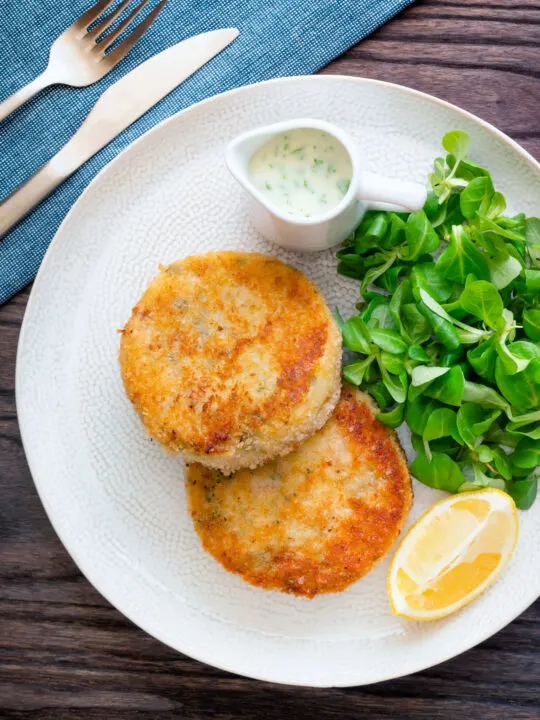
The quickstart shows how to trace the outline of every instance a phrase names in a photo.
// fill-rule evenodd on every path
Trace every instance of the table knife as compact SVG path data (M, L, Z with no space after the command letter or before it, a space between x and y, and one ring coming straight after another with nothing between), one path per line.
M83 164L158 102L231 43L240 34L236 28L226 28L200 34L185 40L152 57L134 69L106 90L100 97L79 129L57 154L0 204L0 237L5 233Z

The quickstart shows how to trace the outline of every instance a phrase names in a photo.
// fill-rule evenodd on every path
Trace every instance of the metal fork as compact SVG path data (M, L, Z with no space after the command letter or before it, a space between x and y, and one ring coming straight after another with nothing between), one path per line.
M144 9L151 0L142 0L125 19L108 36L98 39L120 15L131 1L125 0L108 16L104 17L93 30L88 30L89 26L97 20L101 14L114 4L115 0L100 0L69 27L56 39L51 47L48 66L43 73L24 87L0 103L0 121L44 88L54 84L61 84L79 87L90 85L103 77L122 60L149 27L163 8L168 0L162 0L136 28L113 50L106 55L106 51L126 28Z

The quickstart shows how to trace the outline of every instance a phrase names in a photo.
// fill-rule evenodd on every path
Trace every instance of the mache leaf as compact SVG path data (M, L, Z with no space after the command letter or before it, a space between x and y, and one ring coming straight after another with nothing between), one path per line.
M523 316L522 320L523 324L523 329L528 337L535 342L540 342L540 309L535 309L532 308L523 310Z
M466 402L477 403L489 407L500 409L508 413L509 409L509 403L492 388L480 383L471 382L466 380L464 384L463 401Z
M432 382L425 391L426 395L436 399L443 403L455 406L460 406L464 396L465 380L462 368L458 365L449 369L448 373Z
M362 353L367 355L371 354L374 349L370 339L370 332L363 320L359 316L355 316L348 319L344 324L342 329L343 341L346 347L354 352Z
M417 307L415 303L406 303L402 306L400 315L401 327L401 333L410 343L420 345L425 342L431 337L432 329L430 324Z
M388 329L381 329L371 328L369 331L372 342L382 349L389 353L396 354L401 354L407 352L407 344L396 331Z
M531 360L524 371L512 375L508 375L499 357L496 362L495 377L499 390L512 407L514 414L524 414L534 410L540 406L540 360L538 358Z
M414 477L424 484L436 489L444 490L448 492L455 493L466 480L456 462L446 455L439 453L433 453L430 461L425 454L419 454L413 461L411 465L411 471Z
M423 436L424 431L428 422L430 415L438 408L443 407L435 399L419 397L413 401L407 401L405 418L408 425L412 432L418 435Z
M531 438L522 438L519 442L514 452L511 457L512 461L517 467L532 470L540 466L540 440L535 440Z
M405 410L405 404L403 403L398 405L390 411L383 413L377 413L376 418L384 424L392 428L397 428L403 423Z
M453 226L449 243L436 262L437 269L449 280L459 283L464 284L467 275L472 274L478 279L490 280L490 273L486 255L473 244L462 226Z
M524 480L519 480L511 484L509 488L509 493L514 500L518 509L522 510L526 510L530 508L536 499L538 488L538 477L531 477L530 479Z
M490 175L477 177L470 181L460 194L460 208L463 215L466 219L471 219L475 216L477 212L483 210L487 212L494 192L493 186Z
M432 381L448 372L451 369L447 367L425 366L418 366L413 369L411 376L411 385L415 387L425 384Z
M421 287L439 302L446 302L452 294L453 290L453 284L447 280L434 263L423 263L415 265L411 273L411 281L416 289Z
M413 344L409 346L407 353L410 358L415 361L423 363L429 362L430 359L429 356L424 349L420 344Z
M479 376L491 382L494 382L495 370L497 355L495 348L495 338L491 337L468 351L467 358L470 364Z
M489 282L483 280L479 280L468 283L462 293L459 299L459 303L466 312L479 318L489 327L495 330L500 329L506 325L503 316L504 304L502 298L496 288Z
M436 439L447 436L455 437L458 433L456 419L456 412L448 408L438 408L431 413L423 433L423 439L429 442Z
M456 421L459 434L470 448L474 448L479 438L485 434L500 414L501 410L493 408L484 408L477 404L466 402L458 409Z
M390 374L399 375L404 369L404 355L395 354L389 353L385 351L381 351L379 357L379 361Z
M368 369L374 359L374 356L369 356L361 361L359 361L349 364L343 368L343 375L348 381L357 386L361 385Z
M518 259L507 252L503 253L496 253L487 259L490 280L497 289L502 289L508 286L522 271L522 265Z
M454 157L454 168L467 156L470 145L470 136L464 131L455 130L447 133L443 136L442 143L443 148Z
M406 224L406 238L408 251L406 260L412 261L424 254L433 252L439 245L440 241L438 235L433 229L429 220L423 210L421 210L410 214Z

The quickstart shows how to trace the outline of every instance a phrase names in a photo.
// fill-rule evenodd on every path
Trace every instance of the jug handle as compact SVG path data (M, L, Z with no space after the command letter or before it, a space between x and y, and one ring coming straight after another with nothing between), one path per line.
M426 187L418 183L389 178L364 170L360 175L357 191L357 198L366 203L369 209L391 210L399 212L410 212L422 209L426 201L427 195Z

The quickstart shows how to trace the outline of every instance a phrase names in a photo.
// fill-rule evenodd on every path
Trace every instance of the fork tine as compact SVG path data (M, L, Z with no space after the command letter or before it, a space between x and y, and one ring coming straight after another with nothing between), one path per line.
M78 19L73 23L72 27L86 32L87 27L115 2L115 0L100 0Z
M151 0L142 0L119 25L118 27L100 41L97 45L99 47L99 51L104 53L128 26L144 9Z
M121 44L110 53L102 58L112 65L116 64L123 59L151 25L162 10L168 0L161 0L159 3L149 14L131 33ZM108 42L107 47L108 48L124 27L120 27L103 41ZM138 14L150 0L145 0L135 9L134 13ZM122 25L124 26L127 21L131 19L131 15Z
M103 18L93 30L88 32L86 36L89 40L94 40L106 30L119 16L128 5L131 0L123 0L123 2L109 15Z

